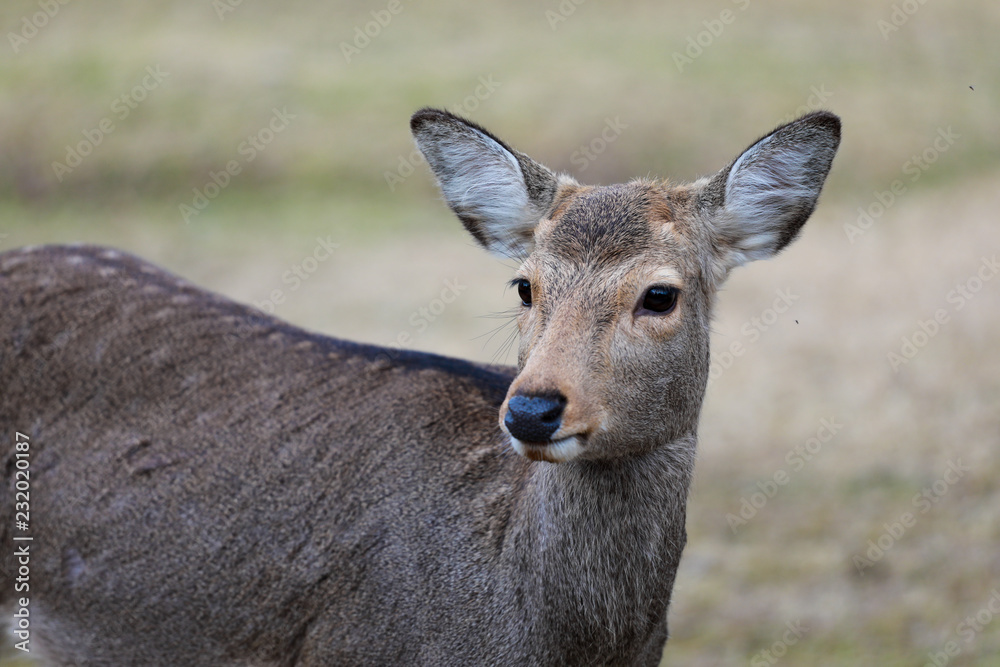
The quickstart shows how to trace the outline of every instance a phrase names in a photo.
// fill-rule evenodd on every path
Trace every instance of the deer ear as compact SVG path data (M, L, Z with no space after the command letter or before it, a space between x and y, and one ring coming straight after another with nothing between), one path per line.
M732 164L715 175L698 193L698 206L715 238L718 277L723 279L730 269L750 261L771 257L793 240L814 209L840 141L840 119L830 112L814 112L776 129L750 146Z
M505 257L519 257L530 253L535 225L550 211L558 185L557 177L545 167L513 149L481 127L446 111L425 108L412 115L410 126L417 145L433 171L446 201L467 229L480 244L493 253Z

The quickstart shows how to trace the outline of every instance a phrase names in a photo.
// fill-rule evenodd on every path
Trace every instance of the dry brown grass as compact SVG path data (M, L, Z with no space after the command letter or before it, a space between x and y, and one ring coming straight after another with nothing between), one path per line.
M883 222L850 245L840 225L852 212L833 206L821 210L800 241L774 262L748 268L733 278L720 303L713 349L717 354L733 340L748 341L739 328L771 305L774 289L789 288L800 299L710 386L702 420L701 447L689 518L690 541L682 565L673 613L675 637L667 652L684 665L741 664L780 637L786 622L801 620L810 630L799 645L789 648L787 664L918 664L956 639L962 652L948 664L991 664L1000 649L1000 618L968 642L955 629L967 615L981 610L1000 583L1000 484L1000 357L996 333L1000 324L1000 275L989 281L960 308L947 300L950 291L976 274L984 258L999 259L1000 227L994 223L1000 199L993 176L947 192L915 194L897 204ZM893 371L886 357L941 308L950 318L910 362ZM725 519L780 469L790 478L747 524L733 533ZM853 560L907 511L916 519L872 567L856 566ZM816 435L823 418L844 424L842 429L798 470L785 460L786 454ZM912 498L944 475L951 461L971 468L929 506Z

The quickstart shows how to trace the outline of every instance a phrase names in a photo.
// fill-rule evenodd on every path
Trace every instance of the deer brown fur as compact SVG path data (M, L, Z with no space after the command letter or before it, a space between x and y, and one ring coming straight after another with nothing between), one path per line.
M447 112L423 109L410 124L451 208L484 248L521 261L514 281L520 295L518 368L498 368L417 352L392 352L312 334L193 286L120 251L88 246L31 247L0 254L0 545L0 602L14 602L14 432L31 437L31 644L53 665L656 665L667 639L667 609L685 538L685 507L695 453L697 422L709 370L709 325L714 294L732 267L776 253L793 239L813 209L839 142L840 120L825 111L808 115L765 136L715 176L683 187L650 181L588 188L546 169L482 129Z

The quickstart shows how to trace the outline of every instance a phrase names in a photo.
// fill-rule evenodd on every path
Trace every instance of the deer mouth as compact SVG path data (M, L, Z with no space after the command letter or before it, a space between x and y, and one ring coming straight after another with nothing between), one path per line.
M518 454L534 461L544 461L554 463L563 463L579 457L583 452L585 441L583 435L571 435L563 438L540 443L522 441L513 436L510 436L512 446Z

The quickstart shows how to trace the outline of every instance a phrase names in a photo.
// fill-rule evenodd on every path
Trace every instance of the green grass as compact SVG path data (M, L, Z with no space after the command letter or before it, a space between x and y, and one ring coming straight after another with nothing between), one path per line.
M468 112L558 169L573 170L570 151L597 135L605 117L619 117L629 128L585 174L588 180L615 181L646 172L688 178L719 168L735 149L805 104L815 88L830 92L825 105L845 116L845 143L828 192L841 197L891 182L910 155L925 149L939 126L953 125L963 138L926 177L945 184L988 169L1000 152L994 112L1000 99L994 63L1000 53L995 41L995 8L925 6L902 30L883 41L874 22L890 10L854 1L821 11L788 2L771 5L721 3L696 7L642 1L614 9L584 4L551 31L541 5L521 1L469 12L456 5L445 11L406 6L349 64L340 49L370 17L371 6L304 2L262 7L243 4L220 21L210 5L156 2L128 8L101 2L67 5L16 54L0 60L0 87L10 92L0 103L0 141L8 156L0 165L0 193L28 200L102 198L117 192L167 198L182 197L235 156L240 142L265 125L273 108L286 108L297 118L233 183L232 191L278 188L340 195L345 192L387 197L384 172L412 150L406 124L409 113L422 104L456 107L475 93L480 77L492 79L499 87ZM54 177L52 164L107 116L116 127L62 183ZM724 9L735 8L735 20L680 72L673 59ZM169 73L125 119L111 112L114 101L142 82L147 65ZM32 2L10 2L0 12L9 26L36 8ZM409 185L398 196L411 199L423 190Z

